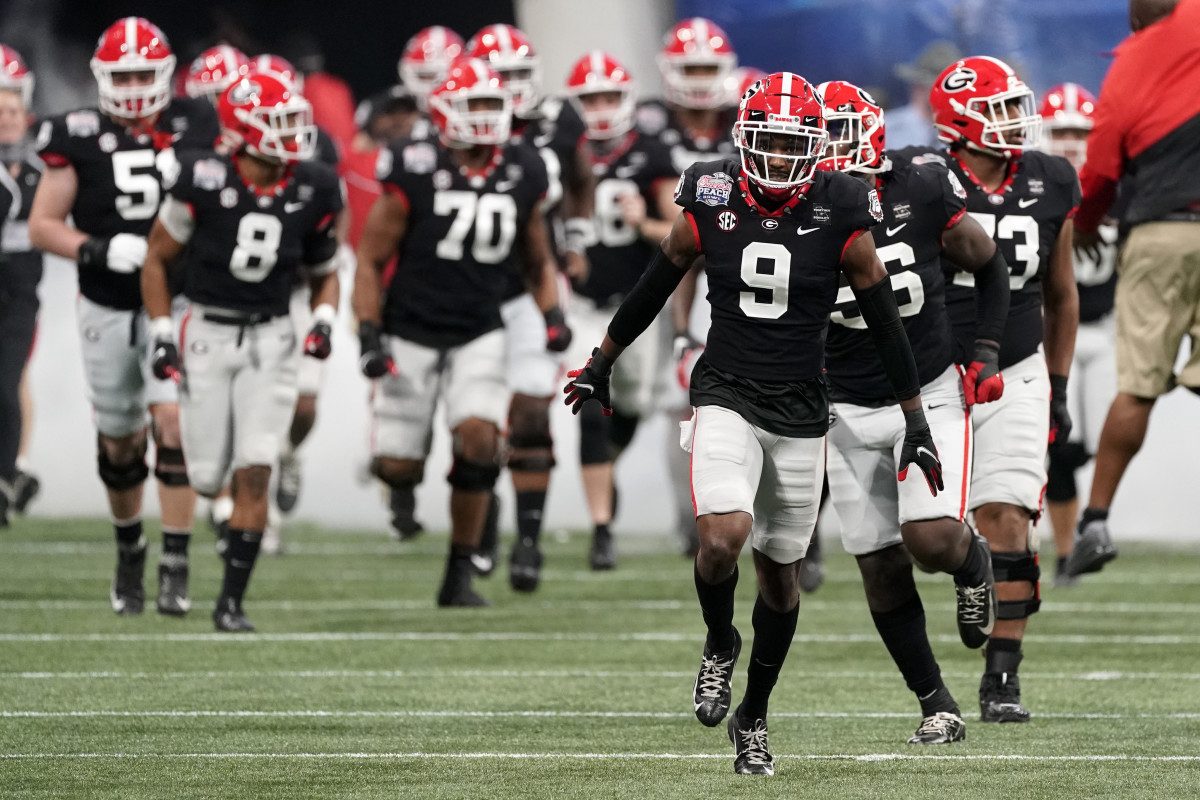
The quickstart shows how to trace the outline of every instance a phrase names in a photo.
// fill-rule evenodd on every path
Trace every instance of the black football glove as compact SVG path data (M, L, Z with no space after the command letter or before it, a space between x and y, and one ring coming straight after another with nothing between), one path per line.
M176 346L171 339L155 339L151 357L152 371L155 377L161 380L169 379L178 383L181 376L181 360Z
M547 330L547 350L557 353L566 352L574 336L565 319L562 309L558 305L543 313Z
M1067 442L1073 425L1068 409L1067 396L1068 376L1056 375L1049 375L1051 388L1050 409L1050 424L1049 443Z
M324 361L331 353L331 326L325 322L318 322L313 325L304 342L304 354Z
M922 409L918 408L912 411L904 411L906 431L898 467L898 481L905 481L909 465L915 463L922 472L933 496L937 496L938 492L944 490L942 465L927 422Z
M583 368L569 371L567 375L571 379L564 388L564 392L567 396L564 402L571 407L574 414L578 414L588 400L595 399L600 403L605 416L612 416L610 393L611 362L602 354L599 348L594 348L591 357Z
M392 358L386 351L383 346L380 329L377 323L362 321L359 326L359 333L361 353L359 364L364 375L370 379L376 379L389 374L393 376L399 374Z
M986 403L1000 399L1004 389L1003 377L999 369L999 349L994 343L985 341L976 341L973 358L963 377L963 386L966 405L969 407L977 403Z

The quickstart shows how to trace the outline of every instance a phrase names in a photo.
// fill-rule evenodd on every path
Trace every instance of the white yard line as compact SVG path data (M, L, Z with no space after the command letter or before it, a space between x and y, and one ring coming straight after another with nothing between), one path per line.
M298 710L152 710L136 711L114 710L70 710L64 711L0 710L0 719L77 718L549 718L572 719L578 718L647 719L689 719L694 715L684 712L629 711L625 712L589 711L519 710L485 711L481 710L326 710L302 709ZM1200 720L1200 712L1182 712L1159 714L1052 713L1038 712L1038 719L1087 720L1126 720L1143 719L1166 720ZM915 712L771 712L771 719L918 719Z
M730 754L698 753L531 753L509 752L459 753L420 752L392 753L230 753L0 753L0 759L18 760L29 759L273 759L419 760L424 759L502 760L689 760L730 759ZM974 754L970 755L877 753L873 754L777 754L774 758L792 760L876 762L881 761L1019 761L1042 762L1191 762L1200 760L1197 755L1156 756L1109 754L1051 756L1018 754Z

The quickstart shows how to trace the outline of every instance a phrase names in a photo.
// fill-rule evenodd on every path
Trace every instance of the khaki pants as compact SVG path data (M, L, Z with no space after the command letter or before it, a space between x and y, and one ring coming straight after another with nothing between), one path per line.
M1170 390L1176 383L1191 388L1200 388L1200 329L1200 222L1152 222L1135 226L1120 255L1116 293L1116 354L1119 391L1141 398L1153 399ZM1173 367L1184 335L1193 338L1192 356L1177 377L1173 375Z

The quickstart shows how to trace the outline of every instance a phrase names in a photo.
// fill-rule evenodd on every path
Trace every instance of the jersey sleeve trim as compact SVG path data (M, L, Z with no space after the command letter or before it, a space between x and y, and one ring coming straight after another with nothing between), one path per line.
M858 229L850 235L842 249L839 263L844 260L845 255L849 248L857 239L866 234L869 233L869 229Z
M191 204L180 200L169 194L164 197L157 216L167 233L180 244L186 244L191 238L195 228L194 210Z
M686 209L681 212L690 225L695 241L697 253L702 253L703 251L700 235L697 223L691 211Z
M57 153L45 152L39 154L46 166L52 168L59 168L71 165L71 161L65 156Z
M965 207L954 214L954 216L950 218L945 226L944 230L948 230L954 227L962 221L967 212Z
M407 195L400 187L393 183L387 182L382 183L383 192L396 198L404 207L406 213L411 210L411 204Z

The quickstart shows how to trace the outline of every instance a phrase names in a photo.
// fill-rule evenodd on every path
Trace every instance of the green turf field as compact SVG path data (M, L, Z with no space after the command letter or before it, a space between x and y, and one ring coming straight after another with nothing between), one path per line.
M18 520L0 538L0 797L127 798L736 798L1167 798L1200 794L1200 550L1126 545L1119 560L1075 589L1045 590L1046 603L1032 624L1021 675L1034 721L1024 726L979 724L976 695L982 658L959 645L953 623L953 592L949 577L920 577L935 650L969 725L966 743L921 750L904 743L920 721L916 706L874 632L851 559L831 553L827 584L803 600L798 634L772 703L771 740L778 767L773 779L736 777L724 728L704 729L691 714L690 695L703 634L689 564L664 540L623 541L621 566L610 575L587 572L585 537L549 542L544 587L534 596L514 596L501 573L479 584L494 609L438 611L433 605L446 540L436 534L399 546L380 533L339 534L308 528L289 532L287 556L261 559L245 605L259 635L215 634L209 618L220 567L207 532L193 546L193 613L183 621L154 614L152 580L146 615L118 619L106 600L114 553L105 524ZM738 624L748 640L754 573L746 563L739 592ZM734 683L736 702L744 679L744 659Z

